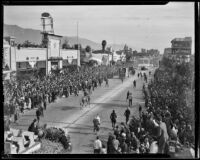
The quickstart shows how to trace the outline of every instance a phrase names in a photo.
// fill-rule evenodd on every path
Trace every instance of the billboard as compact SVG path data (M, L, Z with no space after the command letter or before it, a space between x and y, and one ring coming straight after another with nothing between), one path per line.
M54 39L50 37L49 38L49 49L48 58L51 57L60 57L60 40L58 39Z

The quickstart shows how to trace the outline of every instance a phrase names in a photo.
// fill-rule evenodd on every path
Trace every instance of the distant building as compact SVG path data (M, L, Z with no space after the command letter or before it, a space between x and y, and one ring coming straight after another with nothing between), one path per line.
M184 38L174 38L171 42L171 46L172 54L173 58L174 58L179 62L189 62L190 60L191 53L192 39L191 37L186 37Z
M147 54L150 54L148 55L156 57L160 54L159 50L155 49L149 49L151 50L147 50Z
M141 53L146 53L146 49L142 48L141 51Z
M126 60L126 55L124 50L119 50L121 51L116 51L116 54L120 56L120 61L121 61L125 62Z
M102 65L109 65L112 60L113 53L112 48L107 49L109 50L96 50L92 51L92 57L90 58L95 58L100 61Z
M113 61L116 62L121 60L121 55L120 55L115 52L113 52Z

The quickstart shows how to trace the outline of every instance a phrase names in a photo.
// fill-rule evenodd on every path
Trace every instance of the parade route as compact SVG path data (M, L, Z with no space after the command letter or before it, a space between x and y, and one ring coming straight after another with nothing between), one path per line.
M105 81L102 86L95 89L91 96L91 105L81 109L80 106L80 100L82 96L81 91L78 97L72 95L67 98L62 98L53 103L48 105L46 111L44 111L44 117L41 117L40 125L45 123L49 126L63 127L67 130L70 136L73 147L72 154L79 153L88 154L93 152L93 143L97 135L93 131L93 119L98 113L101 119L100 131L98 134L100 138L103 142L106 142L108 137L109 132L112 132L111 122L110 119L110 115L113 109L116 111L117 116L117 123L125 122L124 113L128 105L128 100L126 103L126 95L128 90L133 93L133 105L131 108L131 115L138 116L138 104L144 104L142 89L142 86L144 82L143 79L137 77L137 71L135 75L125 79L123 83L120 79L109 79L109 87L105 87ZM26 113L18 120L18 124L12 124L12 127L15 128L27 130L29 125L35 117L35 110L31 110ZM133 89L133 82L135 79L137 83L137 87Z

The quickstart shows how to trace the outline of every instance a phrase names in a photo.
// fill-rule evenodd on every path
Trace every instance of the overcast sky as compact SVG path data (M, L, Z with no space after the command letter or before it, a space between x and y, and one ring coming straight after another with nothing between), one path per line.
M4 23L9 24L18 25L24 28L29 28L41 30L42 28L40 19L43 12L49 12L54 20L54 32L59 35L66 36L76 36L77 32L77 20L79 23L79 36L100 43L103 39L107 40L107 43L127 44L134 49L139 50L143 48L149 49L154 48L158 49L162 54L165 47L170 47L171 45L170 41L177 36L179 38L187 36L191 36L193 41L193 49L194 47L194 2L172 2L166 5L122 5L114 6L110 5L106 6L105 5L99 6L95 5L91 6L4 6Z

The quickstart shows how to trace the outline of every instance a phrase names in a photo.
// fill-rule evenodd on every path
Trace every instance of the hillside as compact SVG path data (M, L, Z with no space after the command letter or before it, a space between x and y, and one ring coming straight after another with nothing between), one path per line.
M16 37L16 42L18 43L22 43L27 40L28 40L33 43L38 44L42 43L41 42L42 37L40 33L41 32L40 30L30 29L25 29L16 25L10 25L4 24L3 34L5 34L2 36L12 36ZM79 37L79 44L80 42L82 46L84 49L87 45L91 46L91 48L96 50L97 49L101 49L101 43L98 43L94 42L94 41ZM71 37L65 36L63 36L61 43L62 41L62 45L65 40L67 40L71 46L77 43L77 37L75 36ZM115 46L115 49L118 50L123 48L124 46L125 45L114 44L116 45L110 44L106 45L109 46Z

